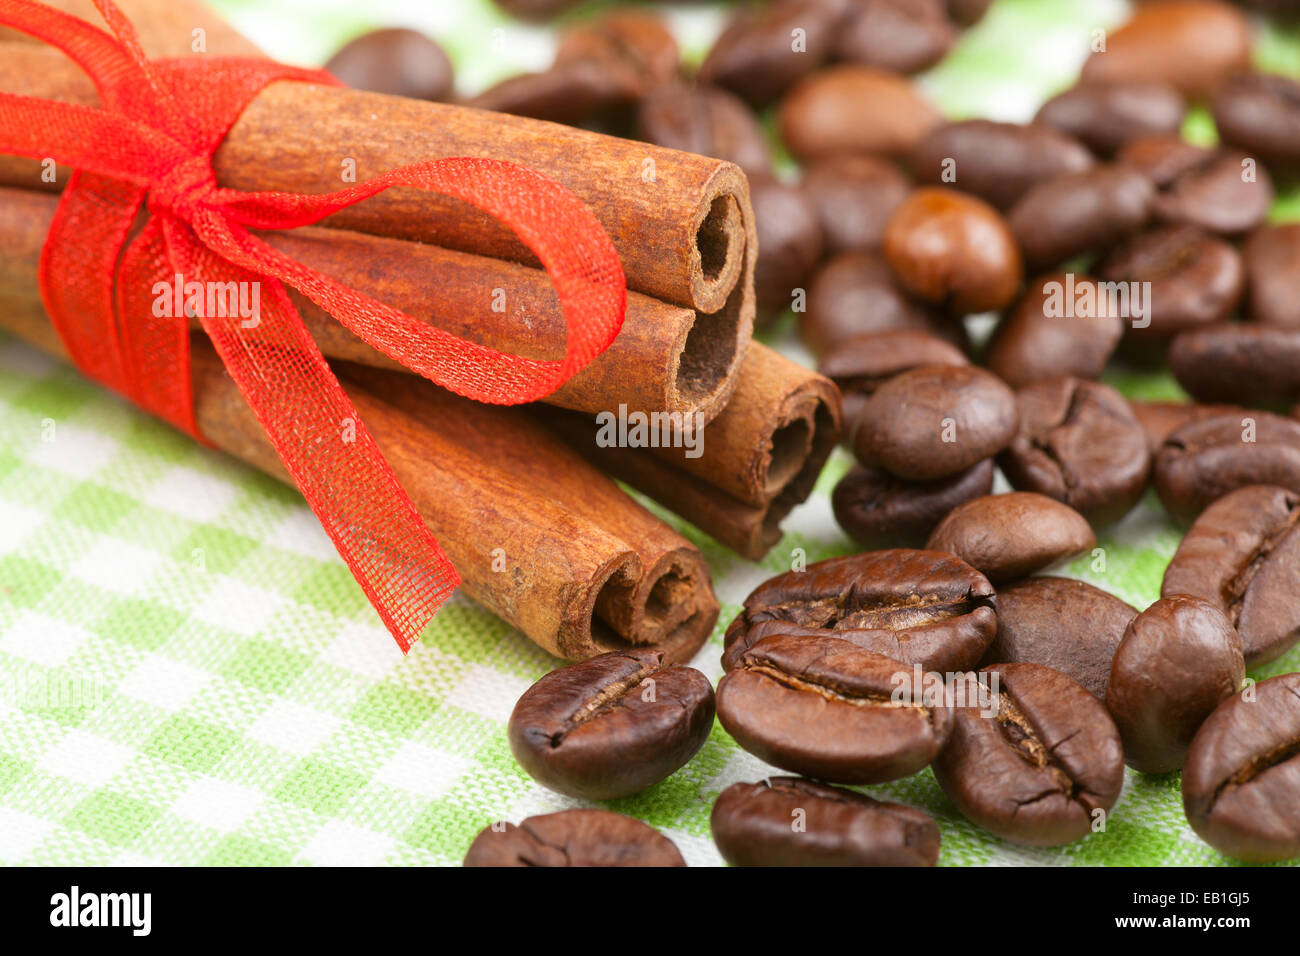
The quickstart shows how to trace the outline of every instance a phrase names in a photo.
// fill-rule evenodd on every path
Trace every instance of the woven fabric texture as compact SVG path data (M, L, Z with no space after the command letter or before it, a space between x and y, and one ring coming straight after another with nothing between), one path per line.
M558 662L460 595L448 602L408 657L402 657L298 494L196 443L9 338L0 337L0 862L8 864L416 865L458 863L476 832L490 823L579 805L535 785L515 764L505 740L505 720L520 693ZM998 0L991 14L923 84L949 115L1026 119L1043 97L1071 82L1090 30L1123 20L1124 3L1075 0ZM440 36L478 84L544 60L544 33L505 22L487 0L426 4L227 0L217 5L274 55L310 63L359 28L404 20ZM1225 864L1185 825L1177 777L1131 773L1106 830L1060 850L1027 850L994 839L959 817L928 772L866 792L912 804L936 815L942 830L941 864ZM772 772L716 729L689 766L644 794L606 804L663 829L693 865L719 864L707 827L712 801L725 786ZM787 568L797 547L812 561L853 550L830 515L829 493L850 462L838 451L809 503L791 515L786 538L759 566L740 560L684 525L709 558L723 610L717 632L694 663L714 679L720 676L721 632L756 583ZM1122 524L1100 536L1105 562L1087 556L1066 569L1143 608L1153 600L1179 535L1150 495ZM690 5L672 14L687 51L698 55L720 22L721 9ZM1271 32L1260 43L1264 65L1300 74L1300 32ZM1132 396L1178 396L1167 376L1115 376L1108 379ZM1258 678L1300 669L1299 649L1252 675ZM518 56L487 58L497 28ZM1300 196L1281 197L1277 216L1300 219ZM773 334L772 344L804 360L787 328ZM1189 128L1203 137L1209 125L1194 117Z

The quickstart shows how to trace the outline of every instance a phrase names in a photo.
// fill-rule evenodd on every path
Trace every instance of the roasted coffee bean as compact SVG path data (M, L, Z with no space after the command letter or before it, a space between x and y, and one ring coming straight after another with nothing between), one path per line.
M814 207L800 189L766 177L750 177L751 195L758 235L758 251L755 264L755 290L761 320L766 320L791 307L796 289L801 287L821 256L822 232Z
M1223 141L1268 164L1278 173L1293 176L1300 167L1300 82L1293 78L1272 74L1252 73L1231 77L1215 91L1211 104L1216 127Z
M347 86L366 91L425 100L442 101L450 98L453 91L454 73L452 64L444 51L435 41L416 31L396 28L377 30L363 34L343 46L325 65L326 70Z
M921 140L913 154L912 163L919 181L932 184L951 183L958 189L981 198L1002 210L1008 210L1033 185L1055 176L1088 169L1095 163L1087 148L1075 139L1047 126L1015 124L976 119L944 124L933 129Z
M902 372L925 366L970 364L965 353L955 346L928 333L904 329L870 333L841 343L823 358L818 367L819 372L835 382L843 397L843 415L846 426L846 438L851 443L853 430L869 397L880 385Z
M1233 236L1243 234L1264 222L1273 203L1274 189L1271 177L1265 168L1258 166L1255 160L1236 150L1204 150L1200 162L1180 173L1166 185L1161 185L1152 203L1153 215L1159 221L1194 225L1220 235Z
M882 243L886 222L895 209L906 197L912 188L908 178L891 162L867 155L848 154L829 157L810 165L804 172L802 188L816 209L822 226L827 252L831 254L878 249Z
M1006 448L1017 432L1017 398L998 378L985 370L967 366L927 366L899 374L877 388L865 404L854 427L853 450L860 463L872 467L881 467L902 479L925 481L955 474Z
M1068 844L1090 833L1098 811L1108 813L1118 799L1123 784L1123 756L1118 732L1101 702L1061 672L1032 663L1006 663L967 676L956 689L964 698L955 709L952 733L947 746L932 766L937 781L964 816L996 835L1017 843L1044 846Z
M933 866L937 862L940 845L939 827L927 813L901 804L878 801L857 792L792 777L775 777L756 783L736 783L725 789L715 802L710 820L713 838L723 858L732 866Z
M1121 735L1127 764L1145 773L1166 773L1182 768L1189 744L1198 729L1217 705L1240 689L1246 674L1240 639L1224 614L1212 604L1192 596L1183 595L1160 599L1132 620L1114 657L1106 693L1106 705Z
M800 160L809 161L836 153L868 153L900 157L910 155L919 141L940 119L939 115L907 79L896 74L859 65L841 65L807 77L792 89L780 108L779 123L783 140L792 154ZM788 33L783 41L789 47Z
M959 505L936 526L925 545L926 549L955 554L982 573L994 584L1013 580L1057 564L1096 547L1096 538L1089 524L1070 507L1046 496L1028 492L1013 492L1005 494L988 494Z
M1153 459L1169 435L1188 423L1226 414L1235 414L1242 416L1249 414L1244 408L1227 405L1211 405L1166 401L1149 401L1129 400L1129 406L1147 434L1148 444Z
M814 274L808 288L806 311L798 315L800 336L815 356L827 356L847 341L868 334L896 330L927 332L965 351L969 346L963 325L945 317L937 310L912 298L900 285L892 271L877 253L846 253L833 258Z
M955 41L956 31L947 14L944 0L857 0L838 37L836 53L840 59L901 73L914 73L937 63L947 52Z
M1199 836L1221 853L1250 862L1272 862L1300 857L1300 673L1290 673L1262 681L1253 687L1252 694L1235 695L1220 705L1208 718L1192 740L1182 774L1182 796L1187 819Z
M1143 136L1178 133L1187 110L1186 102L1175 88L1165 83L1145 81L1125 81L1077 85L1049 99L1038 112L1035 122L1047 125L1075 137L1099 156L1111 157L1130 140Z
M996 630L993 589L985 577L953 555L922 551L888 550L820 561L799 572L787 572L760 585L744 602L744 610L730 625L724 638L723 667L732 670L747 650L768 636L787 635L812 639L828 636L844 639L867 650L896 659L908 668L917 663L925 670L944 672L964 670L976 664Z
M1300 639L1300 607L1295 600L1296 582L1300 577L1300 494L1284 488L1264 485L1248 485L1226 495L1208 506L1190 527L1164 574L1162 596L1191 595L1210 602L1224 612L1240 636L1247 664L1252 667L1277 659Z
M741 9L718 38L701 67L700 76L703 81L727 88L757 107L765 106L782 95L799 80L818 68L832 52L842 23L850 7L848 0L780 0L762 9ZM791 41L795 29L803 31L804 49L796 52Z
M900 679L911 673L904 664L836 637L777 634L749 647L717 686L718 715L724 727L743 749L782 769L834 783L862 784L883 782L908 776L927 766L942 749L950 732L952 713L945 701L899 700Z
M1188 424L1171 434L1155 457L1153 474L1155 487L1166 510L1178 521L1189 524L1210 504L1232 491L1248 485L1269 484L1300 492L1300 422L1263 411L1251 411L1243 415L1223 415Z
M518 700L507 725L511 751L525 771L545 786L567 795L594 800L611 799L637 793L668 777L687 762L702 746L712 726L714 706L711 684L701 672L685 666L665 665L662 650L641 648L608 653L552 671L537 682Z
M1224 323L1186 332L1176 337L1169 351L1169 361L1172 372L1184 389L1200 402L1229 402L1250 405L1294 402L1300 395L1300 328Z
M1151 462L1146 435L1122 396L1108 385L1074 378L1060 378L1031 385L1016 392L1020 429L998 462L1011 484L1019 490L1034 491L1070 505L1096 527L1117 521L1130 511L1144 492Z
M1136 339L1164 340L1186 330L1221 320L1232 314L1240 301L1244 287L1244 276L1240 254L1228 243L1188 224L1157 228L1134 237L1119 246L1096 267L1098 276L1108 282L1129 283L1130 294L1126 332ZM1136 294L1143 298L1141 316L1132 297Z
M554 66L546 72L521 74L502 81L469 100L467 105L480 109L577 126L604 111L626 102L628 93L619 80L600 62L579 60Z
M765 136L758 120L746 104L725 90L704 86L670 83L657 88L642 100L637 115L637 136L642 140L666 147L734 162L752 176L764 176L771 170L772 162Z
M1118 165L1104 165L1082 172L1065 174L1039 183L1022 196L1009 213L1008 221L1030 267L1037 269L1051 268L1082 254L1103 249L1132 234L1148 220L1154 191L1151 181L1138 171Z
M931 187L916 190L897 208L886 225L883 248L885 258L905 287L926 301L942 305L957 315L1001 309L1016 296L1022 277L1022 260L1006 221L993 208L978 198L948 189Z
M1243 247L1243 259L1246 275L1248 306L1247 316L1253 321L1274 325L1300 328L1300 222L1263 227L1253 233Z
M662 86L669 84L677 74L681 53L672 34L658 18L634 11L616 11L589 21L585 21L568 28L561 37L555 58L557 66L582 60L599 63L618 78L629 99L640 99Z
M1114 655L1128 625L1138 613L1136 609L1113 595L1083 581L1051 576L1036 576L998 588L998 630L981 663L986 666L1002 662L1027 662L1050 667L1068 676L1100 699L1104 698Z
M993 486L994 466L990 458L954 475L927 482L906 482L882 470L855 466L837 485L832 495L832 504L837 523L857 542L865 548L874 549L919 547L938 523L955 507L978 496L989 494Z
M1126 319L1118 297L1109 295L1091 277L1071 274L1044 275L1027 283L1026 292L1010 313L997 327L986 354L986 365L1013 389L1061 376L1095 378L1101 373L1120 341Z
M686 866L685 861L672 841L641 821L614 812L597 809L573 809L527 818L520 824L491 825L481 831L470 846L463 863L466 867L535 867Z
M950 18L959 25L970 26L981 20L993 0L947 0L947 7Z
M1107 36L1105 51L1095 52L1085 61L1082 72L1082 82L1151 81L1170 83L1192 99L1205 97L1225 78L1248 68L1251 49L1251 30L1249 22L1242 12L1218 0L1170 0L1166 2L1139 5L1130 19Z

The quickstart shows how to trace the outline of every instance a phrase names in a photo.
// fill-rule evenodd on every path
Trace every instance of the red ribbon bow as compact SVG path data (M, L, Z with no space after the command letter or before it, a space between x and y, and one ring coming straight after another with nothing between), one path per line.
M315 195L235 191L217 186L211 160L222 139L256 92L277 79L338 85L328 74L255 59L215 58L149 62L131 25L111 0L95 0L112 33L31 0L0 0L0 22L63 49L96 82L102 109L0 93L0 152L54 160L77 169L65 190L43 249L40 280L45 309L81 371L196 437L189 371L189 333L185 317L155 317L155 284L175 281L261 283L258 321L202 314L202 326L299 488L404 652L460 580L399 484L303 325L282 283L298 290L367 342L430 380L473 400L502 404L526 403L551 393L608 346L621 328L626 300L625 280L616 252L597 220L579 199L560 185L516 164L470 157L411 164L335 193ZM250 233L248 229L285 229L313 223L338 210L397 185L422 188L462 199L503 221L533 251L551 276L569 328L563 360L536 360L508 354L445 333L299 264ZM131 226L143 204L151 215L141 232L128 241Z

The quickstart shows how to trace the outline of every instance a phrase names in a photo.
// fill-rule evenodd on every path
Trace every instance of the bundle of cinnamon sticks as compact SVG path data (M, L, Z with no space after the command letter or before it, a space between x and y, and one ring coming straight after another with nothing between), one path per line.
M484 156L521 163L563 184L587 203L619 251L630 290L625 325L612 346L541 405L513 409L476 404L435 387L354 336L302 295L294 302L398 478L462 576L466 593L558 656L576 660L629 644L660 646L674 660L688 659L711 634L719 609L700 550L618 488L609 474L653 497L741 555L757 559L778 541L780 519L808 495L841 427L838 391L829 381L752 342L755 229L745 176L729 163L537 121L326 86L276 82L257 95L227 136L213 163L220 185L239 189L323 192L341 188L345 169L364 179L401 164L453 156ZM565 324L547 274L504 226L461 202L423 191L393 189L336 214L315 227L263 234L264 240L294 258L440 329L503 351L549 360L563 355ZM31 161L0 155L0 327L55 355L67 356L44 311L38 289L40 251L68 171L49 172ZM200 331L195 333L192 377L199 430L212 444L277 477L287 477L265 436ZM251 45L199 4L184 0L118 0L151 56L184 55L196 25L204 28L208 53L251 55ZM7 32L0 39L0 90L96 106L95 88L63 54ZM690 447L632 448L602 440L597 416L637 414L705 425ZM90 0L62 0L52 4L99 24Z

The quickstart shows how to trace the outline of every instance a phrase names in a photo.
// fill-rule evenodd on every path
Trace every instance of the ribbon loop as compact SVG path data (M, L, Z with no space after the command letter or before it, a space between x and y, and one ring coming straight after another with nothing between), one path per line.
M405 652L460 579L380 453L292 305L282 281L302 291L366 341L429 379L476 400L508 404L534 400L550 393L607 347L621 328L626 301L625 279L616 252L595 217L570 191L522 166L482 159L442 159L400 168L345 190L325 195L242 193L219 187L211 164L216 148L253 96L274 80L338 84L327 74L258 60L210 58L152 62L145 58L133 28L111 0L94 0L113 34L30 0L0 0L0 25L15 27L65 51L92 77L104 105L98 110L0 93L0 151L37 158L53 155L78 170L64 191L41 256L41 295L53 324L80 369L198 439L190 384L189 319L197 318L284 464L368 597ZM287 258L247 230L294 228L400 184L458 197L502 219L531 248L553 279L568 329L563 360L546 361L505 354L434 328ZM127 242L142 203L151 215L142 232Z

